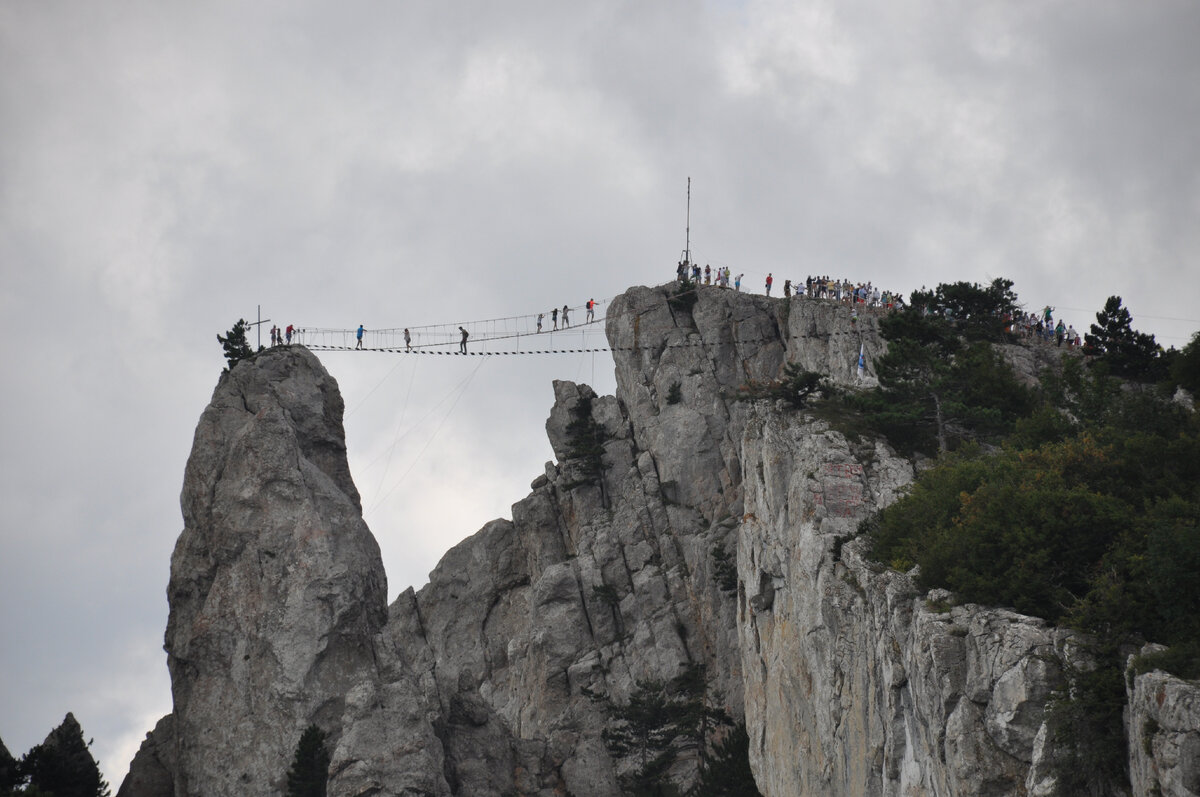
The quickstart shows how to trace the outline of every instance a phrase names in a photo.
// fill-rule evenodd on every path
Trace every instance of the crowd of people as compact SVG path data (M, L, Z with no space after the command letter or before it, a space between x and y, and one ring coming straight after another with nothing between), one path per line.
M1056 346L1081 347L1083 342L1081 336L1072 325L1066 325L1061 317L1055 321L1053 314L1055 308L1047 305L1039 312L1018 313L1009 330L1027 339L1037 339L1045 342L1054 341Z
M803 281L784 280L783 291L784 299L794 296L840 302L851 306L856 320L858 308L886 310L901 309L905 306L902 294L878 288L869 281L856 283L846 279L832 279L828 276L809 276ZM1082 337L1073 326L1054 318L1054 308L1048 305L1039 312L1022 312L1012 319L1008 331L1027 339L1054 342L1056 346L1079 347L1083 344ZM743 274L732 276L729 267L702 266L686 261L678 261L676 275L678 281L729 288L740 291ZM765 292L769 297L774 283L773 273L768 273L765 282Z
M803 283L786 279L783 286L783 297L800 296L842 302L848 305L872 308L895 309L903 306L903 298L898 292L880 290L870 282L854 283L846 279L836 280L826 276L809 276ZM680 261L677 265L676 278L682 283L690 280L693 284L714 285L724 288L732 287L736 291L740 291L743 273L733 276L729 267L718 267L714 269L706 264L702 270L699 264ZM765 282L765 293L769 296L775 281L772 273L768 273Z
M803 281L784 280L783 295L787 299L793 296L839 302L850 306L856 321L859 308L890 311L904 308L904 299L898 292L881 290L870 281L855 283L847 279L832 279L827 276L809 276ZM1052 342L1059 346L1078 347L1082 345L1081 336L1073 326L1053 317L1054 308L1048 305L1039 312L1020 312L1011 320L1007 330L1024 338ZM743 274L732 275L730 267L702 267L698 264L680 260L677 266L677 279L682 283L690 281L697 285L714 285L740 291ZM536 333L570 328L570 306L565 304L550 311L551 330L544 330L546 313L538 313L536 320ZM290 324L283 328L273 325L270 330L271 346L299 343L304 330ZM596 302L590 297L584 305L586 323L594 321ZM355 332L357 350L363 348L364 326L360 324ZM406 327L402 332L406 350L412 351L412 336ZM466 353L467 331L460 326L460 352ZM765 283L765 293L769 296L774 283L773 274L768 272Z

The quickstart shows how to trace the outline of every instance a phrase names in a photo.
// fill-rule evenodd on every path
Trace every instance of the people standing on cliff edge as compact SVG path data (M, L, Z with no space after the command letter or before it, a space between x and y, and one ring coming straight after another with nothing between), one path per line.
M293 333L294 329L294 325L289 324L286 329L285 335L287 344L290 345L292 341Z
M460 325L459 330L461 334L460 349L460 354L467 354L467 341L470 334Z
M766 279L765 288L766 295L769 297L773 281L772 273L769 273Z
M356 332L357 343L355 349L361 349L363 340L364 328L362 324L360 324Z

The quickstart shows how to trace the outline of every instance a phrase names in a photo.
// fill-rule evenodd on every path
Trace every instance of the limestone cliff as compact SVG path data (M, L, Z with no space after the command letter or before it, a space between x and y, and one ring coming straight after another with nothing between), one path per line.
M773 299L702 287L694 303L670 302L667 288L634 288L612 303L607 324L616 364L617 396L601 397L585 386L559 381L546 429L556 456L507 520L494 521L447 553L425 586L384 607L385 578L346 466L340 396L316 358L299 346L262 353L224 375L198 427L182 496L185 525L172 559L167 640L175 709L148 737L120 791L121 796L279 794L297 738L310 721L329 731L333 755L330 795L614 795L628 762L611 760L601 739L604 700L625 701L640 679L673 677L690 663L703 663L730 714L747 719L755 777L763 794L1037 794L1049 791L1043 707L1075 650L1071 634L1002 609L962 606L943 611L936 597L918 595L909 577L867 563L853 534L860 518L893 500L914 473L883 441L850 440L817 418L735 398L745 381L775 379L788 361L852 384L860 347L869 361L883 350L875 319L827 302ZM1130 680L1129 729L1148 738L1129 745L1136 792L1194 793L1200 700L1195 686L1152 672ZM737 585L729 591L713 551L736 552ZM581 428L596 445L579 446Z

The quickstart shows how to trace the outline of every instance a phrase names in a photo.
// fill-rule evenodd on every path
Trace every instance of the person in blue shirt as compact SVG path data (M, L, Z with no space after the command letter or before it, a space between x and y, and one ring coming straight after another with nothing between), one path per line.
M356 335L357 340L356 349L361 349L363 340L364 328L362 324L360 324L357 330Z

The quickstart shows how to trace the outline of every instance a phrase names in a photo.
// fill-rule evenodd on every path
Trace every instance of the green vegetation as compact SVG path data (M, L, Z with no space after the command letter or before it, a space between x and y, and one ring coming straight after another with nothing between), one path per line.
M698 285L685 276L679 283L668 298L668 305L671 309L689 313L698 300Z
M1200 335L1184 351L1165 356L1150 336L1134 331L1118 296L1109 299L1088 336L1089 361L1067 356L1036 393L1019 384L987 342L1004 338L1003 329L974 316L984 297L962 285L913 296L913 308L888 317L881 325L890 349L876 364L880 389L846 399L862 408L870 425L904 450L943 453L900 500L863 523L875 560L903 571L919 564L919 587L949 589L959 601L1004 606L1083 630L1092 637L1095 667L1066 673L1067 683L1048 713L1060 793L1102 793L1110 784L1126 782L1121 712L1124 701L1122 645L1150 641L1164 643L1169 650L1139 658L1135 668L1163 667L1185 678L1200 678L1200 502L1200 419L1169 399L1174 385L1195 385L1200 368ZM1174 380L1157 388L1145 382L1168 377Z
M737 588L738 576L736 562L734 555L726 550L722 543L715 543L710 551L713 564L713 571L717 585L723 592L734 592Z
M1138 332L1132 328L1132 319L1128 310L1122 306L1122 299L1117 296L1110 296L1104 309L1097 313L1097 323L1091 325L1090 332L1084 335L1085 346L1089 352L1108 365L1113 375L1140 381L1158 381L1166 376L1165 360L1160 356L1162 352L1153 335Z
M736 399L742 401L749 401L766 399L771 400L783 399L795 409L805 407L811 400L830 397L836 393L825 377L818 373L804 370L796 363L787 363L784 367L784 376L780 379L764 383L750 381L742 385Z
M1052 753L1051 767L1056 779L1055 792L1058 796L1120 794L1127 792L1129 780L1125 765L1127 760L1123 715L1125 692L1119 667L1106 665L1106 657L1110 662L1115 651L1105 650L1100 660L1102 665L1090 670L1072 670L1067 673L1068 684L1050 703L1046 717Z
M602 735L611 756L633 760L635 768L620 777L623 793L643 797L715 797L723 795L759 795L749 768L748 745L744 724L737 727L719 704L719 697L710 690L703 665L693 664L669 682L651 680L639 681L627 704L606 704L610 722ZM686 790L671 778L671 770L681 752L686 750L696 751L698 764L695 782Z
M44 742L35 746L19 760L14 760L8 750L0 742L0 796L43 797L110 797L109 786L101 777L98 765L89 750L91 743L84 740L81 727L72 715L68 714L61 725L52 731Z
M948 588L964 601L1006 606L1056 622L1065 622L1115 642L1134 637L1192 649L1200 635L1200 585L1193 576L1200 566L1200 421L1151 390L1123 390L1099 369L1090 374L1077 364L1065 368L1062 378L1047 383L1072 411L1073 420L1047 405L1020 422L1002 450L991 454L971 446L941 460L914 484L908 495L867 523L874 558L901 570L920 564L919 586ZM1200 675L1200 657L1181 674Z
M713 743L711 754L701 761L697 782L689 793L689 797L761 797L753 778L749 762L749 739L745 723L741 722L729 729L725 735Z
M583 485L598 485L603 490L602 475L605 467L603 462L604 444L609 437L601 425L595 421L591 413L592 397L581 397L571 411L572 417L566 428L568 448L567 459L574 464L580 477L566 485L566 490Z
M9 795L20 782L20 773L18 767L18 763L12 756L5 745L0 740L0 795Z
M325 797L331 757L326 745L327 736L316 724L309 724L300 737L291 767L287 775L287 797Z
M1196 332L1189 343L1176 355L1171 358L1169 371L1172 379L1176 384L1191 392L1195 396L1200 395L1200 332Z
M941 284L931 291L914 291L908 308L917 315L944 320L959 334L968 340L1004 341L1008 339L1007 329L1018 310L1018 297L1012 290L1012 280L997 278L988 286L964 282Z
M670 386L667 393L666 400L668 405L672 405L680 403L682 400L682 396L681 383L677 381Z
M226 371L230 370L239 362L252 356L253 352L246 338L246 323L244 319L239 319L224 337L218 334L217 339L222 345L228 364Z
M881 333L889 343L887 352L874 363L880 389L848 397L847 401L862 413L867 424L903 452L931 454L950 451L972 441L994 444L1010 432L1017 420L1034 410L1034 394L1020 383L991 344L1009 337L1005 330L1017 309L1011 281L998 279L987 287L960 282L913 294L910 306L882 318Z

